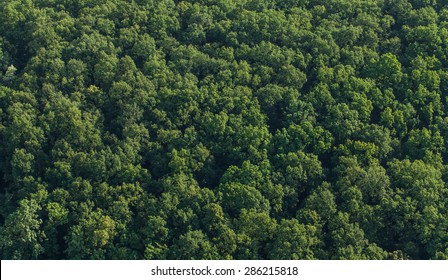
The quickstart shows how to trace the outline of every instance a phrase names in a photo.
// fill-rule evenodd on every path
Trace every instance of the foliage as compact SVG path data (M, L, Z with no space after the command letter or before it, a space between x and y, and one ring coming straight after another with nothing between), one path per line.
M448 228L448 14L445 1L387 0L248 0L238 1L110 0L12 0L0 2L0 204L0 255L6 259L448 259Z

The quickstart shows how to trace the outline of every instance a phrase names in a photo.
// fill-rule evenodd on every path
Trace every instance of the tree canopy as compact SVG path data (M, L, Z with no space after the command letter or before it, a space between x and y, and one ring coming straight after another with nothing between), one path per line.
M0 170L0 255L2 259L448 259L448 8L445 1L387 0L106 0L0 0Z

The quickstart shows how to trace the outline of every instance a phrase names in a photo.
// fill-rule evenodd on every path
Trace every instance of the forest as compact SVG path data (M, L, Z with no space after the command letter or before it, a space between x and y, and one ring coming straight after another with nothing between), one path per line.
M366 259L370 260L448 259L448 0L16 0L0 0L0 259L186 259L254 259Z

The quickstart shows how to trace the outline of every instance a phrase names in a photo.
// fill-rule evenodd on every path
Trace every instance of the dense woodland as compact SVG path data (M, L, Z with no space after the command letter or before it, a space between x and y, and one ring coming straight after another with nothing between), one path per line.
M448 0L439 0L0 0L0 255L2 259L448 259Z

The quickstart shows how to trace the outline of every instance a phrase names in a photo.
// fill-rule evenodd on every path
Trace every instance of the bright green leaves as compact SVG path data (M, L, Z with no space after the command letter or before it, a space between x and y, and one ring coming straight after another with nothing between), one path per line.
M385 229L390 239L388 246L394 246L394 248L402 248L405 253L411 257L422 256L433 256L436 251L442 251L447 241L446 237L439 233L447 224L444 206L446 202L447 195L441 175L440 171L434 166L418 160L412 162L408 160L402 161L393 161L390 165L390 169L391 185L396 195L384 201L384 206L382 207Z
M103 259L107 257L108 248L112 246L113 239L116 234L116 222L110 217L101 213L101 211L96 211L91 213L86 217L81 219L78 224L72 226L67 240L68 244L67 253L68 258L73 259Z
M258 190L254 187L249 186L238 183L228 183L218 188L219 192L222 193L222 203L223 209L231 216L236 216L244 209L248 210L253 209L261 212L270 210L269 201L264 198Z
M398 84L401 80L402 76L402 67L396 56L392 54L388 53L381 56L378 61L373 61L369 64L367 72L368 76L375 79L382 85L386 88L393 87Z
M447 166L448 122L447 113L448 13L441 3L431 0L374 1L320 0L177 1L11 0L0 3L0 83L0 233L0 249L5 259L145 259L354 259L447 258Z
M41 207L36 200L33 199L21 201L19 206L16 211L9 215L6 220L4 225L0 229L0 247L2 250L2 258L7 259L37 259L45 252L41 244L45 238L45 233L41 230L42 220L39 216L39 212Z
M291 220L282 220L278 226L278 228L274 235L273 242L269 245L268 256L269 259L287 260L296 259L314 259L314 252L317 244L319 244L319 240L316 234L316 229L312 226L300 224L297 220L293 219Z
M47 208L49 219L51 223L59 224L63 224L67 222L68 222L68 210L56 202L52 202L48 203Z

